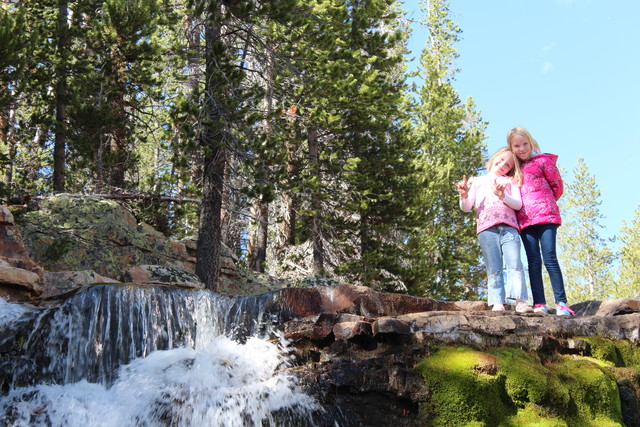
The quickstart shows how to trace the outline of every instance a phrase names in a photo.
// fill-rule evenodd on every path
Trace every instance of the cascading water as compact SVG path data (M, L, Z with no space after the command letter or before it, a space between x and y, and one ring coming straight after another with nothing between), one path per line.
M0 380L2 387L0 406L1 425L182 426L315 425L312 415L321 412L314 400L300 391L293 376L286 369L291 363L286 342L278 338L273 326L278 323L280 310L276 296L233 297L161 286L140 287L108 285L99 285L88 288L57 306L37 308L8 303L0 298Z

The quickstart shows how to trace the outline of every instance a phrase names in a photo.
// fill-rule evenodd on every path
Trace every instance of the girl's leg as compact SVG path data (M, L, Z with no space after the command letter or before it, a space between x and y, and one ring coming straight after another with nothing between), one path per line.
M546 304L546 302L542 277L542 261L539 238L537 230L537 226L531 226L522 230L521 234L523 245L527 258L530 283L532 294L533 304Z
M549 276L554 294L555 302L556 304L561 303L566 304L567 300L564 286L563 277L556 253L556 238L558 225L554 224L545 224L540 226L540 241L545 267Z
M488 304L491 306L495 304L505 304L505 296L504 283L502 275L502 253L500 243L500 235L497 227L493 227L478 234L478 237L487 273Z
M506 271L506 297L510 299L521 300L528 300L528 295L524 271L520 255L521 240L517 230L514 227L504 226L501 229L501 241L502 251L504 259Z

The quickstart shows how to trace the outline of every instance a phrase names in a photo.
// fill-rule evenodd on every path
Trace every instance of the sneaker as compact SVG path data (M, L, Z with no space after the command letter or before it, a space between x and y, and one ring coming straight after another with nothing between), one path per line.
M500 303L493 305L492 311L505 311L505 308L503 304L498 304Z
M560 303L556 305L556 315L561 316L575 316L575 312L567 305L562 303Z
M546 305L547 304L535 304L533 310L534 313L544 313L544 314L548 313L548 309Z
M515 311L519 313L530 313L534 311L532 307L529 306L526 302L522 301L519 301L516 306Z

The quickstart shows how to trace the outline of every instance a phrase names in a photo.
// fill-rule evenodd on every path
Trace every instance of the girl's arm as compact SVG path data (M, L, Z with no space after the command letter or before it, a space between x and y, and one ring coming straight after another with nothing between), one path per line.
M502 201L513 210L520 210L522 207L522 201L519 186L512 183L510 183L507 187L509 191L504 193L504 197Z
M559 170L555 163L555 160L547 159L542 165L541 170L553 193L555 200L557 200L562 196L563 192L563 181Z
M472 208L475 202L476 194L476 187L474 184L474 180L470 179L468 182L468 190L467 197L463 198L461 194L459 200L459 205L462 211L469 212Z

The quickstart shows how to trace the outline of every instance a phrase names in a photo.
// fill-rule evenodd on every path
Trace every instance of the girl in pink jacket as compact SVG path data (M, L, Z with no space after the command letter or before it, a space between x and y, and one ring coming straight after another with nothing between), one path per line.
M534 307L534 312L548 313L542 278L542 265L543 261L549 275L556 303L556 314L568 316L575 314L568 305L561 271L556 254L556 241L557 229L562 223L557 201L563 193L563 181L556 165L557 155L542 153L536 141L524 127L516 127L509 131L507 138L508 146L521 162L523 180L521 188L522 206L517 215L522 241L527 256L529 277Z

